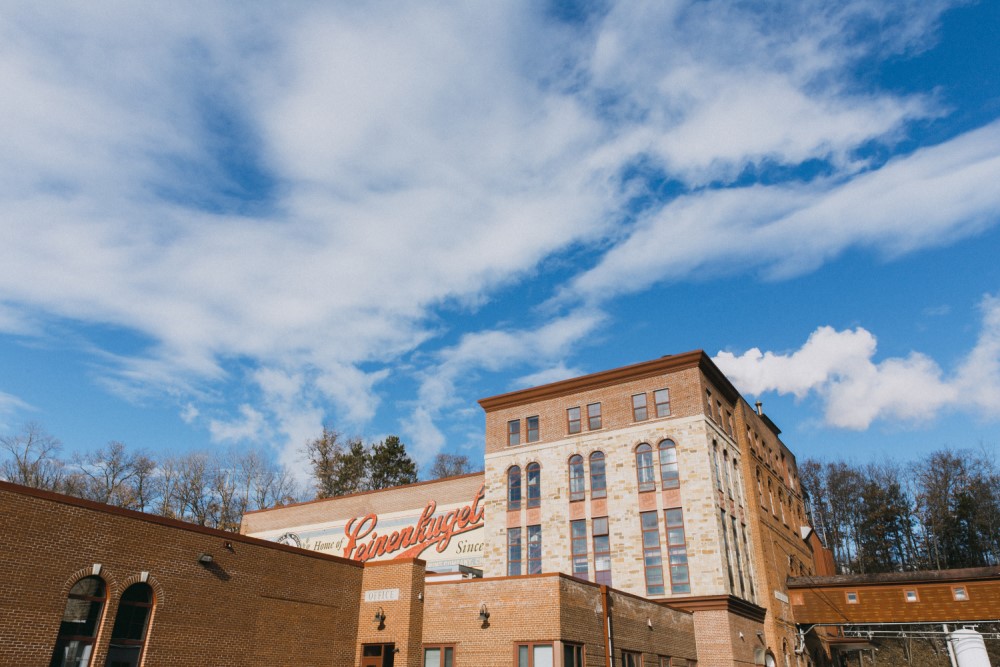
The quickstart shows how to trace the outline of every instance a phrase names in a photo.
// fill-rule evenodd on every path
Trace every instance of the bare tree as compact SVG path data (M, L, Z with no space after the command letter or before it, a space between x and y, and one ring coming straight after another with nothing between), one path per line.
M437 454L430 469L430 478L436 479L466 474L471 472L471 468L468 457L464 455L451 454L442 452Z
M142 455L127 451L125 444L119 441L111 441L104 447L85 455L77 454L74 458L74 476L80 481L76 492L83 497L107 504L138 510L136 483L140 473L140 465L146 466L147 462Z
M47 433L38 423L30 422L25 424L17 434L0 437L0 448L10 456L0 464L0 475L7 481L32 487L49 490L59 490L64 476L63 463L58 457L61 446L60 440Z

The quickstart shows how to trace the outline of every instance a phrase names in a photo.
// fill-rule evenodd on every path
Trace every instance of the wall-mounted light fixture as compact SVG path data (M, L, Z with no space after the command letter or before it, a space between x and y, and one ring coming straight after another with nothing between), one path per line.
M202 552L198 557L198 562L203 565L208 565L213 563L214 559L212 555L207 553Z
M653 626L651 619L652 618L647 618L647 625L650 630L652 630Z
M385 622L386 616L382 607L379 607L374 616L373 621L376 626L380 626Z
M488 622L490 615L486 606L485 602L481 604L479 612L479 621L483 623Z

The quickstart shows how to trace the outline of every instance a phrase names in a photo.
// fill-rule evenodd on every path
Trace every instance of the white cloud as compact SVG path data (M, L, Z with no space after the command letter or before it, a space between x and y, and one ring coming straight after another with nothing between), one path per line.
M545 373L564 368L561 358L599 327L605 319L600 312L580 311L546 323L535 329L481 331L464 335L456 345L437 352L437 364L423 370L416 404L405 422L406 431L413 435L414 458L423 464L429 461L445 445L445 436L436 423L444 412L454 410L468 401L468 395L459 390L471 386L469 379L484 371L494 372L513 367L543 368Z
M738 355L723 351L713 357L719 366L742 392L757 396L769 392L792 395L800 399L813 392L823 401L826 424L839 428L864 430L877 420L892 420L910 423L926 422L935 419L944 409L968 412L979 418L1000 419L1000 300L988 295L982 302L983 323L976 345L952 373L946 373L931 358L913 351L908 356L875 361L876 340L874 335L862 328L839 332L829 327L818 328L800 349L790 353L761 352L757 347Z
M576 277L569 292L596 300L641 290L658 281L755 269L774 277L787 277L809 271L852 246L870 248L891 256L947 242L979 231L1000 219L1000 192L993 185L1000 170L1000 121L935 146L922 149L848 180L838 177L807 184L786 184L706 191L683 197L643 219L629 236L603 256L595 268Z
M853 244L897 254L972 232L994 221L1000 130L994 125L871 171L850 156L869 141L892 145L911 121L943 112L926 96L856 90L848 85L850 67L877 52L906 53L926 46L945 3L801 2L758 10L713 3L621 2L579 26L556 23L533 3L424 4L378 12L352 4L143 6L36 3L0 8L0 118L7 140L0 154L0 330L24 332L35 314L125 328L153 341L142 354L108 354L108 385L127 395L162 390L186 400L206 400L201 387L230 381L232 363L246 361L261 395L231 418L209 420L211 433L222 439L277 433L287 460L333 411L347 423L362 425L375 414L387 368L417 350L420 404L408 423L424 457L442 448L443 437L435 425L465 371L523 369L538 381L562 370L562 355L601 322L600 312L553 312L551 324L522 330L489 323L448 349L435 352L439 308L474 308L500 289L532 277L553 255L581 246L605 254L573 283L574 294L594 299L721 267L760 268L778 276L805 270ZM627 233L620 226L631 191L618 182L620 173L644 160L698 192L663 208L658 203ZM817 184L703 191L697 189L764 161L791 166L808 159L830 160L835 175ZM879 25L879 43L858 38L866 25Z
M184 405L180 413L181 420L188 424L192 424L200 416L200 412L194 404L190 402Z
M0 427L6 428L10 428L10 424L6 424L5 421L19 412L35 410L35 408L15 395L0 391Z
M239 409L241 418L235 421L210 420L209 429L214 442L234 442L259 440L263 434L265 426L264 416L248 404L242 404Z

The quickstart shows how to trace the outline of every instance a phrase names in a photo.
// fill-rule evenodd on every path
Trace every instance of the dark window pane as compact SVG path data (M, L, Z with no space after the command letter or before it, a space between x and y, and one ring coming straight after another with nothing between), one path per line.
M600 429L602 425L601 416L601 403L595 403L587 405L588 413L588 429L593 430Z
M581 411L579 407L574 407L567 410L568 433L573 434L581 432Z
M531 417L528 417L526 421L527 427L527 442L535 442L539 440L539 417L535 416Z

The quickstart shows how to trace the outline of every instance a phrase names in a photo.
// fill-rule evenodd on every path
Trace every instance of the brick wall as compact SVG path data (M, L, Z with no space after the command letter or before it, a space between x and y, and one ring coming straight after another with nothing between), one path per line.
M363 596L358 611L358 647L357 660L361 655L361 645L393 643L398 652L395 657L395 667L419 667L423 664L421 649L424 607L420 599L424 593L424 561L388 561L365 564L362 591L399 590L398 600L365 602ZM385 621L377 626L373 620L376 612L381 609L385 616Z
M448 644L455 646L455 665L511 665L518 644L533 643L553 644L557 657L556 665L561 664L562 642L584 645L586 666L604 667L606 663L604 624L604 593L601 587L557 573L523 577L470 580L428 584L426 589L424 635L424 645ZM621 649L643 652L649 665L656 665L655 656L694 658L693 620L690 614L658 605L650 601L611 590L608 608L614 630L615 665L619 664ZM490 614L486 624L478 619L484 601Z
M155 593L155 607L146 647L145 665L329 665L337 667L353 664L363 568L344 560L74 499L0 482L0 570L4 573L0 595L0 664L27 667L49 665L70 587L100 564L99 575L106 583L108 598L92 664L103 665L121 592L145 574ZM201 553L211 554L214 560L208 567L197 562Z

